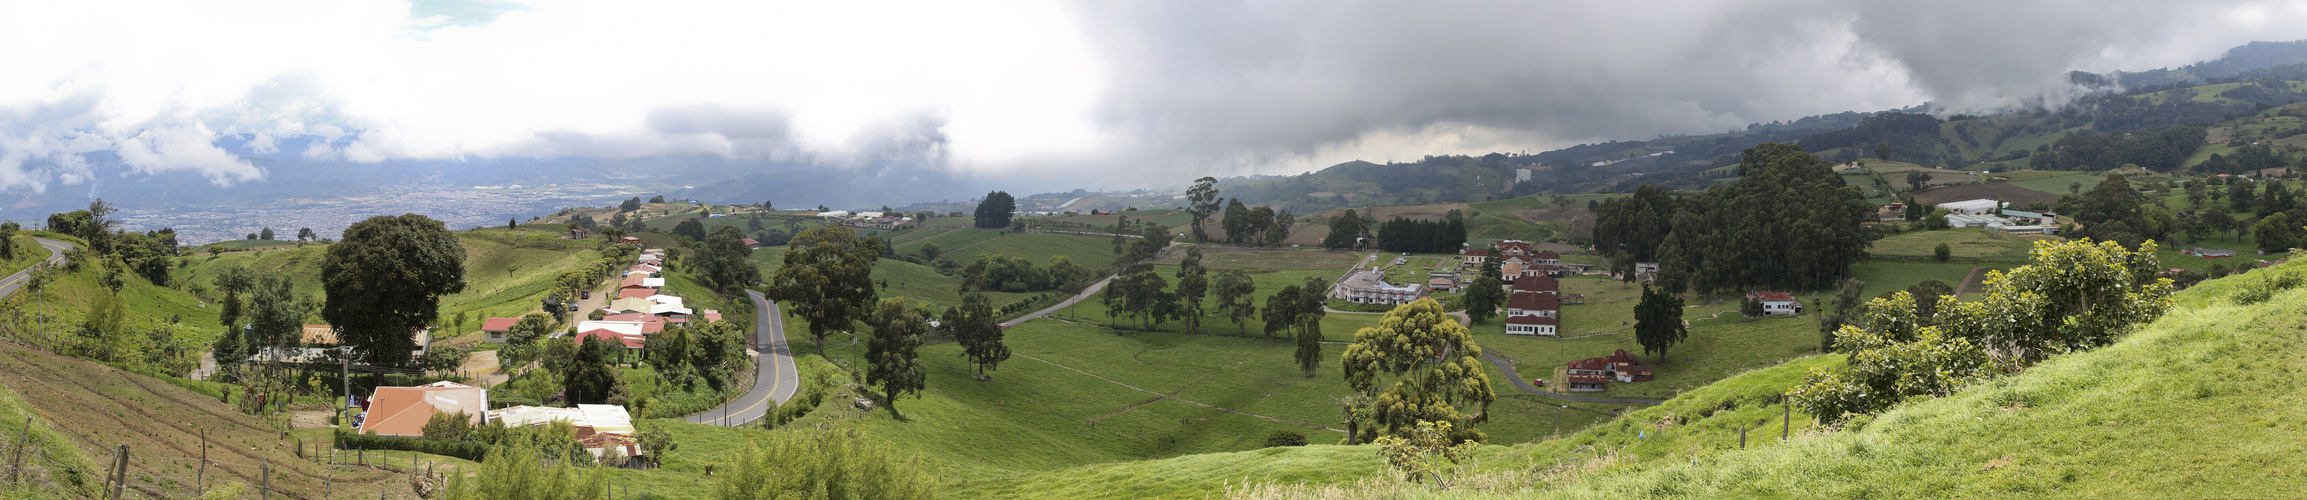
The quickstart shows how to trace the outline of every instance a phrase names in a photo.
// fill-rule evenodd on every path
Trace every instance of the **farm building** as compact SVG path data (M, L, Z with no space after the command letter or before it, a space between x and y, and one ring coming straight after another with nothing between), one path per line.
M1379 272L1375 268L1366 270L1359 269L1352 271L1334 285L1331 296L1354 303L1398 305L1412 302L1425 295L1425 287L1421 284L1397 285L1386 283Z
M1550 317L1532 315L1528 316L1508 316L1505 321L1506 325L1505 334L1512 335L1557 336L1559 323L1557 319Z
M1748 294L1750 300L1761 301L1765 316L1796 315L1802 313L1802 304L1794 298L1793 293L1784 292L1755 291Z
M1989 199L1971 199L1937 204L1937 208L1944 208L1955 214L1972 215L1989 215L1999 213L2004 205L2000 201Z
M518 323L521 318L487 318L482 325L482 330L484 334L483 342L500 344L506 342L511 327Z

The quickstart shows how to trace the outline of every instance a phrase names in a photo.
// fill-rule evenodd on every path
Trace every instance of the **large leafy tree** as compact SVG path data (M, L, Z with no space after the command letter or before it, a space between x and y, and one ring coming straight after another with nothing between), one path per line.
M1202 253L1199 247L1187 248L1186 256L1181 262L1179 270L1175 276L1178 280L1175 289L1175 293L1178 315L1185 323L1188 333L1197 331L1203 316L1203 299L1207 292L1209 282L1206 270L1202 265Z
M1254 280L1242 269L1227 268L1219 271L1214 282L1214 293L1218 310L1230 320L1236 323L1241 333L1246 335L1246 320L1256 314L1255 294L1256 288Z
M1369 231L1368 225L1372 222L1365 220L1352 210L1344 210L1341 214L1330 218L1329 223L1330 231L1323 241L1323 246L1327 248L1340 249L1348 249L1356 247L1360 235Z
M1016 207L1014 197L1003 191L992 191L987 194L976 209L973 221L975 227L991 229L1005 228L1010 226Z
M1659 291L1645 285L1640 301L1636 306L1635 334L1637 342L1643 347L1645 353L1664 359L1667 349L1687 338L1687 332L1682 318L1683 300L1672 294Z
M1003 341L1004 334L988 298L981 293L971 293L964 296L961 306L946 311L942 316L941 326L952 336L963 349L962 356L977 368L976 378L983 380L989 378L985 372L996 368L1012 354Z
M707 233L703 224L696 218L683 220L672 228L671 233L675 235L687 237L692 241L704 241L707 237Z
M1347 347L1342 357L1343 377L1356 392L1372 396L1368 414L1375 426L1364 430L1394 436L1409 436L1421 422L1451 422L1453 442L1486 441L1486 436L1472 425L1487 420L1487 408L1496 398L1486 373L1480 365L1481 348L1474 343L1469 330L1447 315L1440 304L1428 297L1396 308L1382 317L1378 326L1363 328L1356 333L1356 342ZM1372 441L1361 436L1354 436L1357 442Z
M611 396L623 382L617 370L608 364L625 348L620 342L600 337L590 337L577 346L573 355L562 361L563 365L555 368L554 372L561 376L564 390L569 401L579 404L602 404L608 402Z
M398 367L411 362L415 332L438 319L440 297L465 290L465 248L443 223L421 215L407 214L400 216L379 216L348 226L340 243L330 246L320 266L326 299L321 315L366 363Z
M859 238L847 226L828 226L805 230L795 236L783 258L783 265L769 279L768 296L791 307L794 313L807 321L810 333L823 353L825 339L831 332L848 330L853 324L869 315L878 298L871 281L872 267L884 252L884 243L878 238Z
M1138 318L1148 331L1160 322L1164 321L1175 312L1176 295L1166 290L1168 284L1151 264L1141 262L1129 266L1123 273L1112 280L1104 291L1108 303L1113 304L1113 309L1123 315Z
M744 235L736 226L720 226L713 229L710 236L703 240L703 246L691 260L689 267L705 280L708 285L719 291L727 292L751 285L760 280L759 269L750 262L751 249L743 243Z
M1204 229L1204 221L1219 210L1218 191L1215 187L1216 181L1215 177L1203 177L1196 180L1193 186L1187 191L1186 196L1189 203L1187 210L1193 218L1191 222L1191 232L1197 243L1207 243L1209 238Z
M1504 287L1500 256L1495 248L1490 251L1491 257L1483 262L1480 275L1471 281L1464 295L1467 314L1472 322L1484 321L1497 315L1500 307L1504 306L1509 297Z
M243 341L256 348L280 348L297 346L301 339L303 321L313 308L311 300L295 293L293 281L286 275L270 275L255 279L243 310L248 326L248 333Z
M867 346L867 384L881 389L889 408L893 411L900 395L909 392L918 395L925 386L926 375L925 366L919 361L916 349L923 342L927 328L924 317L899 298L888 298L880 302L871 319L874 330Z

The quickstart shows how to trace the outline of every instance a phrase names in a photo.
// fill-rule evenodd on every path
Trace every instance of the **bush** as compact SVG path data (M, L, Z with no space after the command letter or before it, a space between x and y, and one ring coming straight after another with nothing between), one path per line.
M831 498L933 498L936 482L916 460L902 457L888 446L865 438L853 430L810 431L766 433L724 459L727 472L715 475L715 496L727 499L780 498L791 492L816 492L816 496Z
M417 438L394 436L381 436L370 434L358 434L341 429L335 433L334 443L337 449L357 449L411 451L452 457L477 462L481 462L489 453L492 447L486 444L475 442Z
M1306 436L1301 433L1291 430L1276 430L1268 436L1265 441L1265 447L1304 446L1308 444L1308 440Z
M1940 242L1934 249L1934 259L1940 262L1946 262L1950 260L1951 256L1951 248L1948 243Z

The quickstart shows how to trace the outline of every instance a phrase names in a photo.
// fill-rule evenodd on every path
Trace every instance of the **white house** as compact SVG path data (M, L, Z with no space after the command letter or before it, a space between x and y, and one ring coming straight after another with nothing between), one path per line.
M1557 336L1558 319L1550 317L1530 315L1531 316L1510 316L1505 320L1506 326L1505 334L1512 335Z
M1334 286L1330 296L1355 303L1399 305L1414 301L1424 295L1425 288L1424 284L1395 285L1383 281L1379 272L1375 268L1366 270L1358 269L1352 271Z
M1542 293L1513 293L1510 297L1507 318L1526 316L1533 316L1554 319L1558 318L1558 297L1552 294Z
M1802 305L1794 298L1794 294L1789 292L1779 292L1757 291L1749 293L1749 298L1759 300L1763 306L1764 315L1769 316L1795 315L1802 313Z

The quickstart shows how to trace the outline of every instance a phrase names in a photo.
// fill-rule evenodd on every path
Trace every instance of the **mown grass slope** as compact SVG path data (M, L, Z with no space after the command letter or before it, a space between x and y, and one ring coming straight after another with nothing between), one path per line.
M553 286L560 273L589 265L598 260L597 239L570 240L555 232L485 228L455 233L466 250L466 291L442 298L441 310L445 317L464 311L480 318L496 316L509 317L541 310L540 302ZM259 273L284 273L293 279L298 293L322 297L320 267L328 246L309 246L301 248L235 253L214 256L203 254L185 256L189 264L176 273L180 282L209 284L223 267L240 266ZM477 319L466 326L477 328Z

